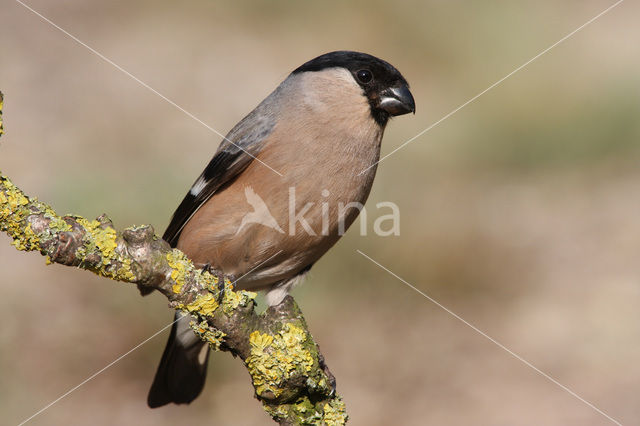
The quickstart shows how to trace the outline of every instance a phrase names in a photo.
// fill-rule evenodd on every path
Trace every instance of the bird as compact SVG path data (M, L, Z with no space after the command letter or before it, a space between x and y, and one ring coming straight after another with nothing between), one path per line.
M266 292L266 303L270 306L279 305L294 285L301 281L316 261L335 244L360 213L359 209L339 209L349 203L364 204L370 192L376 171L384 129L391 117L415 112L415 102L406 79L390 63L369 54L352 51L334 51L319 56L294 69L281 84L227 134L210 161L177 208L163 236L164 240L187 255L195 264L211 268L234 278L234 288ZM203 390L210 348L189 328L189 315L176 311L172 330L146 401L153 409L170 403L183 404L192 402Z

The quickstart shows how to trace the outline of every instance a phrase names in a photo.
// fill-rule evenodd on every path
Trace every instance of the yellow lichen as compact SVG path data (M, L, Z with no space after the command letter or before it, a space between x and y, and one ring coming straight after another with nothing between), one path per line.
M110 226L102 227L100 222L97 220L90 221L82 217L75 217L75 219L86 231L84 241L91 246L87 251L89 253L94 252L93 245L100 252L102 259L103 265L108 265L113 259L115 251L117 247L117 232Z
M186 310L192 313L198 314L202 316L210 316L219 306L217 301L213 294L209 293L206 293L199 296L192 302L186 305L180 304L177 308Z
M204 320L199 323L195 321L190 321L189 325L200 338L209 344L209 347L214 350L218 351L226 335L225 333L212 327L208 324L206 320Z
M41 250L44 243L56 236L58 232L71 230L70 226L63 220L48 206L34 199L30 199L6 177L0 175L0 230L5 231L14 239L12 243L18 250ZM42 214L49 222L46 228L37 233L32 228L26 221L29 215Z
M180 294L186 281L187 274L193 270L193 266L189 259L180 251L176 249L174 249L165 255L169 265L173 269L171 273L171 277L174 282L172 289L175 294Z
M264 409L277 421L294 418L296 423L294 424L309 425L340 426L344 426L348 419L345 405L340 397L335 395L330 402L319 402L315 403L311 402L307 396L298 399L294 402L276 405L265 404Z
M122 265L117 270L115 276L116 279L122 281L131 281L135 280L136 276L133 272L131 267L132 265L132 260L128 257L124 257L126 258L120 259Z
M39 239L37 234L33 232L30 224L27 224L22 234L22 238L14 239L11 244L18 250L27 251L39 248L40 239Z
M132 261L128 255L118 252L118 239L116 230L110 225L106 225L97 220L90 220L75 215L73 219L84 228L85 232L83 239L83 245L76 252L76 256L82 260L86 259L89 255L100 254L101 264L97 266L96 270L92 268L97 274L117 280L122 281L134 281L136 277L132 269ZM68 226L65 221L59 218L55 217L50 228L56 228L64 229Z
M323 408L324 410L324 423L328 426L340 426L346 424L348 417L346 411L346 407L344 403L340 397L335 397L331 403L325 404Z
M12 244L19 250L31 250L39 248L40 240L30 226L24 226L24 221L32 212L29 208L29 199L6 177L0 175L0 230L5 231L11 236L13 240Z
M27 205L29 201L19 189L9 180L2 175L1 180L3 190L0 194L0 219L10 218L10 215L13 223L18 222L22 219L25 212L23 206Z
M273 336L267 334L263 334L258 331L253 331L250 336L250 342L252 349L252 353L256 352L261 353L273 343Z
M225 280L225 294L224 292L222 307L223 305L223 310L227 315L231 315L239 306L245 306L258 295L254 292L246 291L245 290L235 291L233 289L233 284L229 280Z
M296 420L296 424L307 425L317 425L324 424L323 422L322 413L318 411L312 402L306 397L301 397L293 403L276 405L277 406L265 405L264 408L276 421L280 422L283 419L294 417Z
M291 323L286 323L279 333L271 335L257 331L252 332L250 336L251 354L245 361L253 380L254 386L258 395L270 392L277 397L282 394L285 381L297 375L305 375L312 370L314 360L310 352L304 347L304 343L307 339L307 334L303 329Z
M45 212L44 216L49 219L50 219L48 227L51 232L60 232L71 231L71 226L65 222L62 218L59 217L50 209Z

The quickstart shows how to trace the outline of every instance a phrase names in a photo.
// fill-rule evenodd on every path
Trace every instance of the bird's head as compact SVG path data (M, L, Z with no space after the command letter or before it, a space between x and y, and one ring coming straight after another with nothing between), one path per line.
M415 101L409 89L409 84L397 69L387 62L371 55L352 51L336 51L324 54L307 62L296 69L292 74L307 72L321 71L333 68L344 68L350 73L354 80L362 89L364 94L368 100L373 118L383 127L390 117L405 114L411 112L415 113Z

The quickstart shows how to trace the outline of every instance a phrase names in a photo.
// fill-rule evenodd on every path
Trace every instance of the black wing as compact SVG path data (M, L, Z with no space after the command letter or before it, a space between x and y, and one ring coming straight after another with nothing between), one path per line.
M202 205L211 198L218 189L238 176L254 159L261 149L274 126L273 111L269 111L269 98L268 98L232 129L220 146L218 150L203 172L193 185L190 191L185 197L174 213L163 237L172 247L176 246L182 229Z

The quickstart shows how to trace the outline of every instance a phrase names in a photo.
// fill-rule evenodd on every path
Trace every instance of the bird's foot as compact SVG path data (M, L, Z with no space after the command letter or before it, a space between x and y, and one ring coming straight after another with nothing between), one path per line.
M225 277L223 273L218 271L216 275L218 279L217 288L218 286L218 291L217 300L218 304L221 304L224 296L225 286Z
M216 277L218 283L216 284L218 292L216 297L216 301L217 301L219 305L222 301L224 295L225 283L225 275L220 271L214 269L210 263L202 264L201 269L202 273L207 272ZM228 275L227 278L231 279Z
M217 302L220 304L222 301L224 295L225 287L225 277L230 281L231 285L235 284L236 279L233 275L227 274L226 275L221 272L217 271L216 270L216 275L218 279L218 293Z
M214 271L210 263L206 263L204 264L203 264L201 268L200 268L203 273L206 272L207 272L213 275L214 273Z

